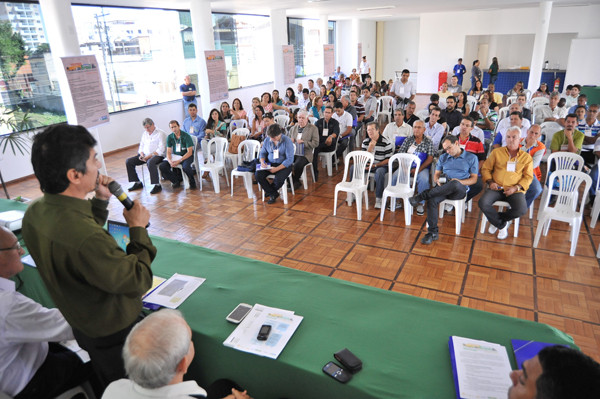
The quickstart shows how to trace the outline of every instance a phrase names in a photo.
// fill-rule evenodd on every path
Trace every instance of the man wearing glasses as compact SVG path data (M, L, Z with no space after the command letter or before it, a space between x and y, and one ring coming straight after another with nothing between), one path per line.
M478 176L478 158L473 154L462 149L457 136L449 135L442 142L444 153L440 157L436 165L436 170L433 177L434 187L408 199L414 208L422 201L427 201L427 213L428 233L421 239L421 243L428 245L439 239L438 228L438 205L446 199L453 200L465 198L469 200L480 192L483 186L477 184Z
M16 291L16 284L11 279L24 269L20 257L25 253L15 235L5 227L0 227L0 324L2 331L0 338L0 391L16 398L52 398L71 388L84 382L90 375L90 364L84 365L76 354L57 345L49 346L48 341L74 340L72 330L58 309L48 309Z

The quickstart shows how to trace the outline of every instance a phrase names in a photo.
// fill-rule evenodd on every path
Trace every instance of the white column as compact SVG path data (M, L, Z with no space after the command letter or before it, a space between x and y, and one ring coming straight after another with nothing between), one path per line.
M68 123L73 124L77 122L74 105L66 75L63 71L63 65L60 57L71 56L77 56L81 55L77 34L71 8L71 3L67 0L40 0L40 4L42 15L44 19L50 47L56 70L61 71L57 75Z
M530 68L530 73L527 88L532 92L538 89L541 79L542 70L544 63L544 58L549 28L549 24L552 10L552 1L545 1L540 3L539 10L539 15L534 43Z
M358 43L361 43L360 36L360 20L357 18L353 18L352 21L351 49L350 53L352 54L352 64L354 65L350 70L355 67L358 69L360 64L360 60L358 58ZM364 48L363 49L363 56L364 54ZM364 46L364 42L363 45Z
M215 48L212 17L210 1L206 0L195 0L190 2L190 11L194 41L194 45L196 57L198 77L198 81L197 94L200 94L199 104L202 111L200 115L206 120L211 110L208 76L204 51L209 50L214 50ZM183 75L180 80L183 84Z
M328 15L320 15L319 20L319 37L321 46L320 54L321 52L321 61L320 65L322 66L321 73L322 77L328 76L324 70L324 54L323 45L328 44Z
M273 65L274 87L276 89L281 93L280 96L285 92L284 73L284 64L283 59L282 46L288 44L286 9L278 9L276 10L271 10L270 19L272 36L273 56Z

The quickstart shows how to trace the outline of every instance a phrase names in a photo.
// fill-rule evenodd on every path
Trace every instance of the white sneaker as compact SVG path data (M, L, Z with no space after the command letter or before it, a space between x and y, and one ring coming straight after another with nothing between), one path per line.
M390 211L394 211L400 209L402 209L403 205L402 206L402 201L401 199L397 199L396 202L395 207L393 207L391 202L390 200L390 205L389 207Z
M498 229L498 228L494 226L494 225L490 223L488 230L488 233L491 234L495 234Z
M424 215L425 211L424 210L424 206L422 204L418 204L416 208L416 212L418 216Z
M380 198L376 198L376 201L374 207L376 209L381 209L382 203L382 199Z
M352 205L354 199L354 195L352 193L348 193L347 195L347 199L346 200L348 204L348 206L352 206Z
M445 212L448 213L452 211L453 209L453 205L449 204L445 204Z
M512 222L507 222L506 226L498 231L497 239L503 240L507 238L508 236L508 229L511 223Z

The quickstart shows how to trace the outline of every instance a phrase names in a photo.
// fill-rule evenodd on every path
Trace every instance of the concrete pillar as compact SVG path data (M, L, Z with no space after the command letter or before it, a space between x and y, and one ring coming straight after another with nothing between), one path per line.
M81 54L70 1L64 0L40 0L40 6L43 17L45 21L52 21L45 24L49 43L56 70L63 71L61 57L82 55ZM66 75L64 72L57 73L57 75L68 123L73 124L77 122L74 105Z
M195 0L190 2L190 11L194 41L194 45L197 63L198 79L197 93L201 97L198 99L200 114L206 120L211 110L209 85L206 62L204 51L209 50L214 50L215 48L211 7L209 0ZM183 83L183 75L180 82Z
M274 87L275 89L279 90L281 98L283 97L286 87L284 81L284 63L283 59L282 46L288 44L286 9L278 9L276 10L271 10L270 17L272 37L273 55L273 65Z
M359 69L360 63L358 51L358 43L361 43L360 36L360 20L357 18L353 18L351 21L352 28L351 41L351 51L353 64L355 64L353 67L357 68L357 72ZM363 56L364 54L364 48L363 49ZM363 45L364 46L364 42Z
M541 79L542 71L545 61L544 59L547 39L552 8L552 1L545 1L540 3L539 10L539 17L537 20L537 26L533 49L530 67L530 71L528 84L526 88L533 92L538 89Z

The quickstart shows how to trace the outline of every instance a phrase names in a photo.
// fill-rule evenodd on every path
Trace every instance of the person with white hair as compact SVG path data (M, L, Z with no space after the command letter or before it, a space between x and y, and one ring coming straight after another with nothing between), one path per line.
M290 138L295 145L295 149L292 178L295 191L301 187L300 179L306 165L313 162L313 154L314 150L319 144L319 133L317 127L308 121L308 112L305 110L300 110L297 115L298 123L291 128L288 134Z
M194 380L182 381L195 355L191 329L179 311L167 309L163 309L148 316L131 329L123 348L123 358L128 379L122 379L115 381L108 386L101 398L106 399L186 398L193 397L220 398L224 395L210 393L222 389L223 381L227 381L230 385L226 399L252 399L249 395L230 381L219 380L206 390L201 387Z

